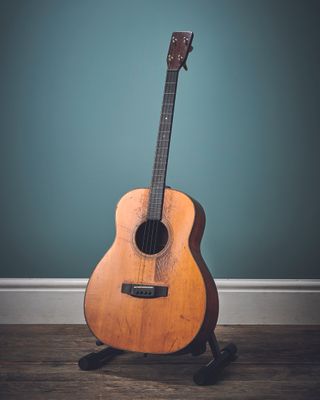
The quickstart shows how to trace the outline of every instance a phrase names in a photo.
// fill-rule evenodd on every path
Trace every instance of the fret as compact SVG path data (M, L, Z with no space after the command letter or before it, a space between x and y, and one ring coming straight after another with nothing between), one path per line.
M163 203L162 202L162 195L160 196L161 195L157 196L159 197L153 198L152 205L150 210L153 210L154 211L158 209L159 204Z
M152 200L152 204L151 209L156 210L158 207L160 203L161 205L162 201L162 194L157 197L154 197Z

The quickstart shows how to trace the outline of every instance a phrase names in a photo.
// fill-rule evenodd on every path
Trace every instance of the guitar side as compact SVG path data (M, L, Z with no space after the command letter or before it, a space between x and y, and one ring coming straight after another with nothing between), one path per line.
M171 353L184 349L193 343L203 343L214 329L218 315L218 296L214 282L202 258L200 251L200 243L203 232L205 219L203 210L200 205L182 192L166 188L163 207L163 221L169 232L168 243L158 254L149 255L143 254L136 245L135 236L137 229L145 219L150 189L136 189L125 194L119 202L116 211L116 235L114 243L96 267L89 281L86 292L84 305L86 321L93 334L104 343L115 348L146 353ZM166 296L154 298L137 298L121 291L123 283L130 284L154 285L169 288Z

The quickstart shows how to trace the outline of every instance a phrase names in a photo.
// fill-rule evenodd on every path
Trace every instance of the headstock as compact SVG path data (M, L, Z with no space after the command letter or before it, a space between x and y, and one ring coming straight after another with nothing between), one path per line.
M193 37L193 34L190 30L185 32L173 32L171 39L167 57L167 63L168 69L173 70L179 70L183 66L187 71L186 61L189 53L193 49L191 45Z

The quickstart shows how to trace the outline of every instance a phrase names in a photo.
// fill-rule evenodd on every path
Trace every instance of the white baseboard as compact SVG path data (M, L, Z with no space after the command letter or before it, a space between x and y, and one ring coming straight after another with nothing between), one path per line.
M217 279L216 283L218 288L220 301L220 314L218 322L220 324L320 324L320 279L313 280L233 279ZM1 278L0 283L0 324L80 324L85 323L83 315L83 300L87 279L39 279Z

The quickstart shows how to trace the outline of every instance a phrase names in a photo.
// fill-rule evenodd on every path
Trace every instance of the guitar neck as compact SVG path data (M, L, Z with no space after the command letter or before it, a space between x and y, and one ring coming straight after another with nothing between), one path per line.
M176 92L179 70L172 70L168 69L167 71L162 105L159 128L156 150L153 169L152 179L150 189L149 203L148 207L147 218L151 220L161 220L162 214L163 200L166 181L166 177L169 151L173 118Z

